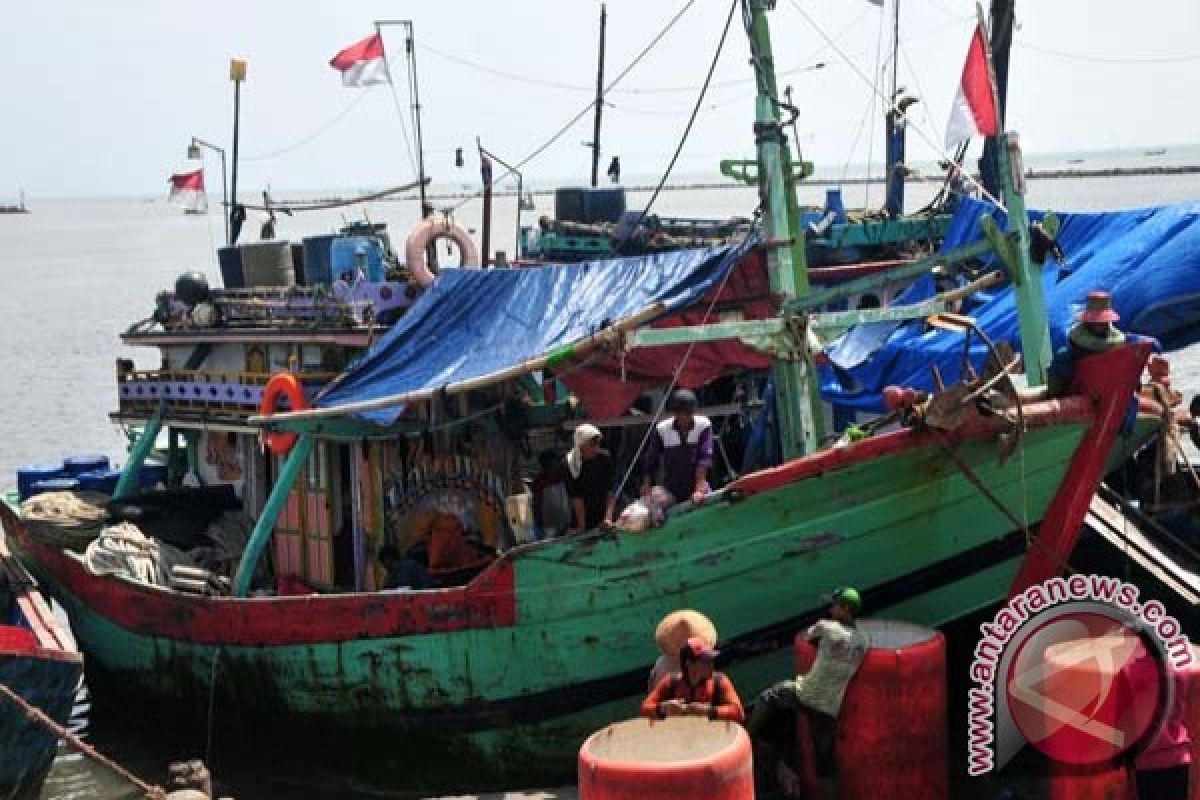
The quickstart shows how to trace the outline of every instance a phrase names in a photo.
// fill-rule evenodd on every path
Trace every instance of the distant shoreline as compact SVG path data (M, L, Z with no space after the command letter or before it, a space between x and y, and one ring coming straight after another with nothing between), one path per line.
M1095 168L1071 168L1044 170L1026 170L1026 180L1054 180L1078 178L1103 178L1143 176L1200 174L1200 164L1193 165ZM746 184L724 181L720 182L697 182L670 184L663 187L661 191L685 191L735 189L748 188ZM825 178L805 179L803 185L820 187L846 185L883 184L884 178L877 176L866 178L861 177L838 180ZM427 195L427 200L455 200L475 197L478 191L440 192ZM912 183L942 183L945 176L920 175L911 177L907 180ZM657 187L648 183L623 186L628 193L650 193ZM527 189L526 194L534 196L553 196L556 188ZM515 190L493 190L493 197L512 197L517 195ZM410 201L418 198L415 194L389 198L394 201Z

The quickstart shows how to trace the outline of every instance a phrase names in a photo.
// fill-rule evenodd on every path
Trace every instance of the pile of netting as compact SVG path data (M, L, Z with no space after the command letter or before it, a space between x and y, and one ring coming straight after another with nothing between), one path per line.
M22 521L30 536L38 542L60 549L83 553L91 542L98 537L107 524L109 518L107 507L110 498L102 493L82 491L65 491L38 494L24 501L20 508Z

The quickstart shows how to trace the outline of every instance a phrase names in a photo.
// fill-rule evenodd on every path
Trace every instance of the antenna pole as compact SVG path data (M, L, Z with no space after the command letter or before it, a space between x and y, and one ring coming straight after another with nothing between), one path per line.
M600 18L598 62L596 84L596 95L594 107L594 127L591 145L592 150L591 187L598 187L598 169L601 150L600 144L602 112L604 101L603 89L605 50L606 14L606 6L602 2Z

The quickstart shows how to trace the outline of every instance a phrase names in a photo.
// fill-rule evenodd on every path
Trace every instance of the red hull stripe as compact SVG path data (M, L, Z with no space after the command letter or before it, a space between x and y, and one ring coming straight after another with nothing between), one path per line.
M235 599L196 597L88 573L80 562L33 540L6 507L0 509L7 531L15 532L19 547L41 564L61 587L94 613L136 634L213 645L305 645L515 625L516 619L513 566L507 561L496 562L467 587L421 592L386 592Z

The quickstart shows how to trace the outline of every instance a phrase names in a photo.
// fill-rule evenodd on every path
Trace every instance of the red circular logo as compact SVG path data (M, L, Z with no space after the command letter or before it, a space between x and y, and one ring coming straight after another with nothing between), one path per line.
M1124 754L1142 742L1160 716L1166 697L1167 670L1156 652L1122 622L1101 613L1079 611L1055 618L1035 630L1022 644L1010 663L1005 684L1013 719L1024 738L1049 757L1061 762L1083 765L1100 763Z

